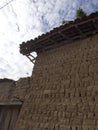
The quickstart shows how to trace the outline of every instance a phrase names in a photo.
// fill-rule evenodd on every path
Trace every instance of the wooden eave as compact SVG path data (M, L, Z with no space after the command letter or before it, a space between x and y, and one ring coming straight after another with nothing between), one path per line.
M27 56L28 55L32 52L34 51L38 53L52 49L62 45L68 44L76 40L83 39L93 35L96 35L98 32L98 12L94 13L92 13L92 14L86 17L84 17L81 19L77 19L74 21L69 22L69 23L56 28L49 32L40 36L39 37L34 39L34 40L27 41L26 43L23 42L20 46L20 53L22 53L22 54Z

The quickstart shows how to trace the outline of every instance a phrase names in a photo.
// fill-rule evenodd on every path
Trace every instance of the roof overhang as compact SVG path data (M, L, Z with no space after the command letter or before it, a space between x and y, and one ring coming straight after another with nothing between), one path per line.
M28 55L32 52L34 51L39 53L40 52L46 51L57 47L63 45L68 44L76 40L83 39L88 37L92 35L94 35L98 33L98 12L94 13L92 13L92 14L86 17L84 17L81 19L77 19L74 21L72 21L67 24L66 24L54 29L51 31L38 37L33 40L28 41L25 43L23 42L20 46L20 53L22 53L24 55Z

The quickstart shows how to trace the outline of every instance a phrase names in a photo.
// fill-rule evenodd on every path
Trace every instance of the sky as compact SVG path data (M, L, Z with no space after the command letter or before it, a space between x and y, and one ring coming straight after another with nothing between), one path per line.
M81 8L89 15L89 14L98 10L98 0L11 0L0 0L0 79L7 78L15 80L18 80L19 78L31 76L32 72L34 66L27 57L23 56L19 51L19 46L22 42L26 42L28 40L33 39L38 36L51 30L56 27L60 26L63 20L67 20L66 21L75 19L75 15L76 9ZM7 2L8 3L7 6L5 6Z

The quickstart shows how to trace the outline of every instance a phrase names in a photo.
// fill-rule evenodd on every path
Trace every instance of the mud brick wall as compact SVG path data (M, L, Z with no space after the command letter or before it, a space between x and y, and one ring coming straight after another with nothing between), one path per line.
M33 73L31 79L31 87L27 95L19 116L15 130L98 130L98 35L92 37L69 44L67 44L64 46L45 52L38 54L35 65Z
M11 102L24 101L25 97L25 95L26 95L29 88L30 88L30 84L29 81L30 83L30 78L21 78L20 80L16 81L11 80L7 79L1 79L0 82L0 103L7 103Z

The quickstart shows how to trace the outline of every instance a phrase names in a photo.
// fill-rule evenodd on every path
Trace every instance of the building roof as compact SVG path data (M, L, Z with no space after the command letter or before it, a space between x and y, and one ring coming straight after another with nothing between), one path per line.
M62 45L68 44L76 40L83 39L88 37L92 35L94 35L98 33L98 12L94 12L96 13L93 13L88 16L84 17L81 19L77 19L74 21L70 21L69 23L56 28L55 28L49 32L40 36L39 37L34 39L34 40L27 41L26 43L23 42L20 46L20 53L22 53L24 55L28 55L32 52L34 51L39 53L45 51L49 50Z
M15 81L10 79L4 78L5 79L0 79L0 83L3 82L15 82Z

